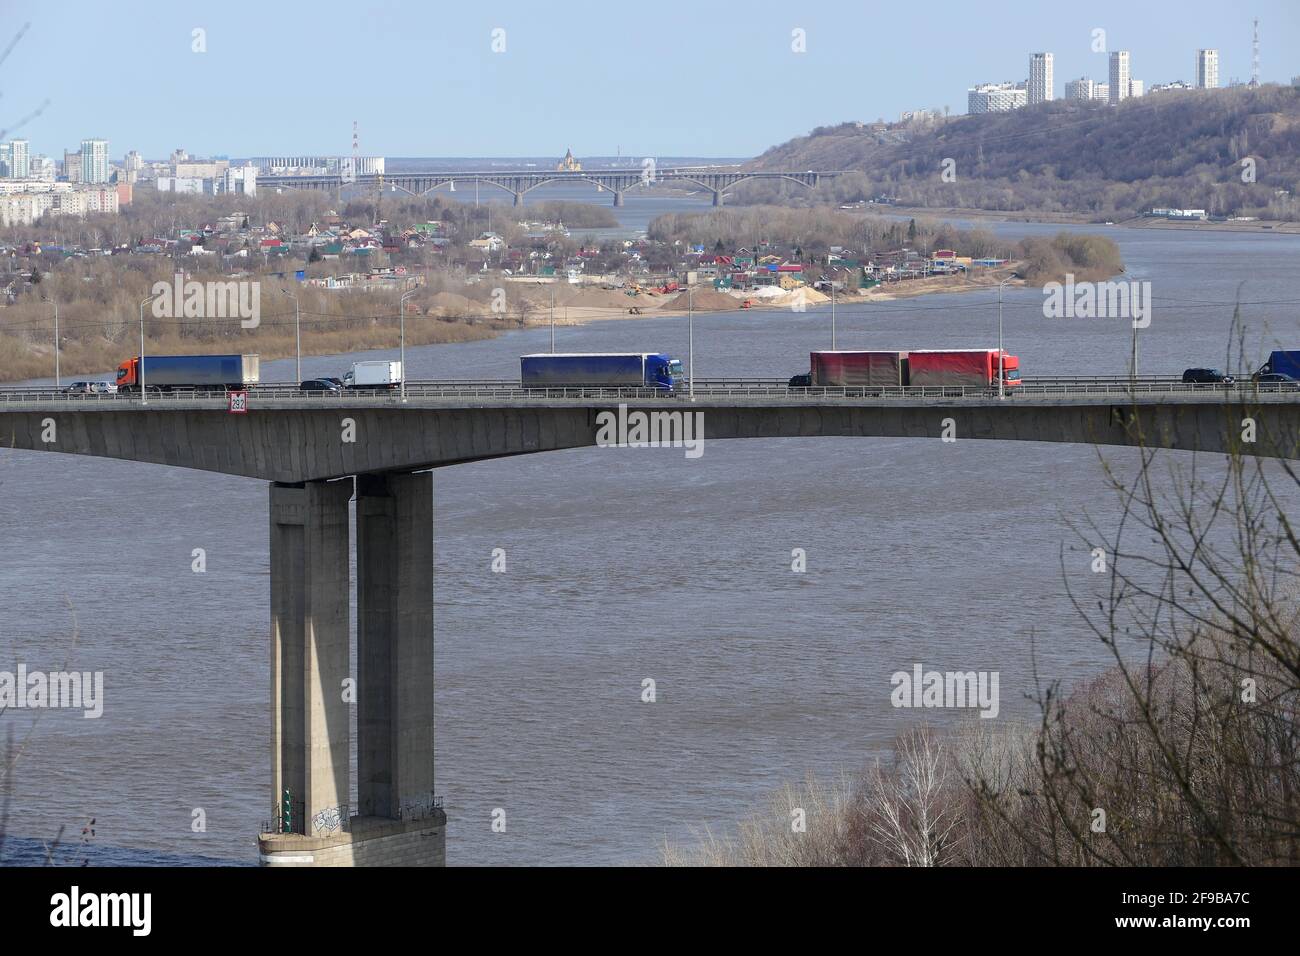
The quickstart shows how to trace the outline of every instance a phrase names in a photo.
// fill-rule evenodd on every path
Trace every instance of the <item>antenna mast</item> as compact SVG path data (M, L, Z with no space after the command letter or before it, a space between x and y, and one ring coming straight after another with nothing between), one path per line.
M1259 87L1260 63L1260 48L1259 25L1259 19L1255 18L1253 22L1253 44L1252 67L1252 78L1250 84L1251 87Z

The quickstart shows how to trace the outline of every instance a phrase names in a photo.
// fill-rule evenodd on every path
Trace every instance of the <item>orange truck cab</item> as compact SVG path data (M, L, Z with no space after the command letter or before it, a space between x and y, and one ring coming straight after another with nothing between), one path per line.
M139 385L138 369L139 357L134 357L124 361L118 366L116 374L116 383L119 390L130 391L135 390Z

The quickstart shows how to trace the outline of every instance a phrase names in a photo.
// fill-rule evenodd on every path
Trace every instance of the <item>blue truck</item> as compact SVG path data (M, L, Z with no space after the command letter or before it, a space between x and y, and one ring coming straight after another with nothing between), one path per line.
M521 385L526 388L640 387L656 388L671 391L678 387L684 375L681 361L663 353L537 353L521 357Z
M150 391L243 389L259 382L260 362L258 355L229 354L225 355L148 355L143 360L144 386ZM141 375L141 358L133 357L121 363L117 370L117 384L120 392L139 391Z
M1296 380L1300 380L1300 350L1276 350L1271 352L1269 358L1256 374L1257 378L1262 375L1283 375Z

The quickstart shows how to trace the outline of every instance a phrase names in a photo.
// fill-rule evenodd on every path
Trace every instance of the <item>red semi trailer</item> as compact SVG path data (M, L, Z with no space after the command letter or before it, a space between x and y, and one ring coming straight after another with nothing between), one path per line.
M999 370L998 349L959 349L955 350L915 350L907 352L908 384L915 386L942 386L997 387ZM1002 368L1005 389L1020 385L1019 357L1003 353Z
M998 384L999 354L997 349L959 349L955 350L847 350L817 351L810 353L810 373L791 378L790 387L877 387L918 386L975 387L996 388ZM1019 357L1002 352L1002 370L1005 389L1020 385Z
M898 386L906 384L906 352L892 351L837 350L833 351L818 351L810 353L811 384L820 386L845 387L868 386Z

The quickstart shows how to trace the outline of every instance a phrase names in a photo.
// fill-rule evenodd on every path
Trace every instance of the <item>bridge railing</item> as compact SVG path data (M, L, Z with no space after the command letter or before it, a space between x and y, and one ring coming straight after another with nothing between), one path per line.
M818 386L791 388L779 380L697 381L694 390L695 398L775 398L797 400L856 399L988 399L997 395L995 386ZM1255 395L1300 395L1300 383L1187 384L1177 381L1100 379L1096 381L1035 381L1006 389L1006 399L1103 396L1199 396L1208 400L1228 397L1239 399ZM594 401L680 401L689 397L686 386L673 391L643 387L577 387L525 388L514 382L450 382L442 383L407 383L406 399L461 401L485 400L530 401L553 400ZM291 401L305 405L398 404L399 390L304 391L294 386L269 384L249 389L250 408L265 400ZM0 388L0 406L51 403L98 406L142 403L139 394L111 393L69 393L48 387ZM149 392L147 404L165 407L188 403L204 407L223 407L228 399L224 391L187 391Z

